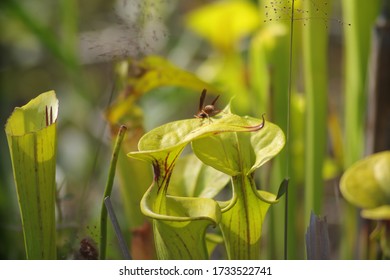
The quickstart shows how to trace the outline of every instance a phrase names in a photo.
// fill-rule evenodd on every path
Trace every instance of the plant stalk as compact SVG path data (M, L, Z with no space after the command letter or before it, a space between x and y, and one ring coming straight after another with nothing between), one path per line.
M100 221L100 259L104 260L106 257L107 232L107 210L104 202L106 197L110 197L112 192L114 177L115 177L116 165L122 141L124 137L127 127L122 125L119 130L116 141L114 147L107 181L102 201Z

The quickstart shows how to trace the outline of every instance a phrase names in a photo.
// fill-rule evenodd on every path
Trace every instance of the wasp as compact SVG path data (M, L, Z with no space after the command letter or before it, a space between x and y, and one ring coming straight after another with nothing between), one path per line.
M219 95L214 99L210 105L208 105L204 106L204 103L206 95L207 90L205 89L203 89L203 90L200 97L199 108L197 114L194 115L194 117L203 119L206 118L211 119L209 118L217 114L222 111L216 109L215 104L219 97Z

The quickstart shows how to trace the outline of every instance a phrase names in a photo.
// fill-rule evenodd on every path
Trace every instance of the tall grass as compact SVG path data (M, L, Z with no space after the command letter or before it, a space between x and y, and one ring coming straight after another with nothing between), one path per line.
M327 125L327 107L328 85L328 30L326 25L320 20L311 20L303 30L303 47L304 81L306 101L306 114L305 118L306 122L305 135L305 200L304 215L305 225L308 225L311 211L317 214L322 212L324 180L323 179L323 167L325 158ZM310 1L306 1L304 7L308 12L308 17L315 17L316 13L316 9ZM323 13L328 13L328 11L323 11Z
M380 1L365 1L343 0L342 3L344 17L344 21L351 26L344 24L345 46L345 79L344 120L344 168L348 167L362 157L364 153L367 104L367 92L368 64L370 49L371 33L373 28L373 24L378 12ZM345 204L342 222L343 226L342 248L341 257L348 259L359 257L358 251L359 247L359 235L358 237L359 223L358 213L356 208Z

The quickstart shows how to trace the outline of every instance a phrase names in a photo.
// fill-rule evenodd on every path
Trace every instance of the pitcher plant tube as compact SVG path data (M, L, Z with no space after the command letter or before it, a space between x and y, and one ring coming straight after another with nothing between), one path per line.
M206 230L210 225L215 226L220 225L224 233L224 241L227 245L229 258L258 258L259 242L262 221L270 203L277 202L274 195L268 192L255 190L253 171L278 153L284 147L284 136L279 127L264 120L247 117L242 117L231 113L229 106L219 114L212 116L208 120L195 118L176 121L158 127L145 134L140 140L138 146L139 151L127 154L131 157L152 163L154 174L153 183L143 197L141 203L141 210L147 216L153 219L153 227L158 259L209 259L206 241ZM233 191L233 197L230 201L220 202L208 197L193 196L189 197L170 194L170 180L176 164L185 146L191 142L196 155L206 164L230 176L234 186ZM239 226L245 224L243 233L237 230ZM237 212L245 212L244 217L237 217ZM236 246L244 246L243 252ZM212 189L213 185L204 184ZM232 253L235 249L241 253ZM238 226L230 224L238 222Z
M24 106L16 108L8 120L5 127L11 158L21 218L24 237L26 255L27 259L56 259L55 197L56 187L55 178L56 156L57 137L56 133L57 127L58 101L53 90L41 94Z

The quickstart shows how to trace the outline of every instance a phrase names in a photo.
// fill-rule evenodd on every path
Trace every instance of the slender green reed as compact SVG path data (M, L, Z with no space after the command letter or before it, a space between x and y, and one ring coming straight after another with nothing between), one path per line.
M342 3L345 25L345 84L345 98L344 102L345 106L344 121L345 125L344 144L344 167L346 168L363 156L365 143L365 122L367 103L367 75L371 33L374 21L378 12L380 1L367 1L343 0ZM349 205L345 205L343 219L342 217L343 230L341 254L340 258L347 259L352 259L358 257L357 251L358 245L358 213L355 207Z
M125 135L127 129L125 126L121 126L119 130L117 138L115 143L111 161L110 166L108 177L104 193L102 201L100 221L100 259L104 260L106 257L107 231L107 209L104 202L106 197L110 197L112 191L115 174L116 169L116 165L122 141Z
M327 25L321 20L316 20L312 19L303 29L303 51L304 73L304 81L306 101L306 123L305 146L305 202L304 213L305 227L308 225L311 211L317 214L321 213L324 183L322 173L325 156L326 145L327 115L328 73L327 63L328 57L328 30ZM308 18L315 18L317 13L316 9L310 1L306 1L304 9L308 11ZM329 11L321 11L325 14Z

